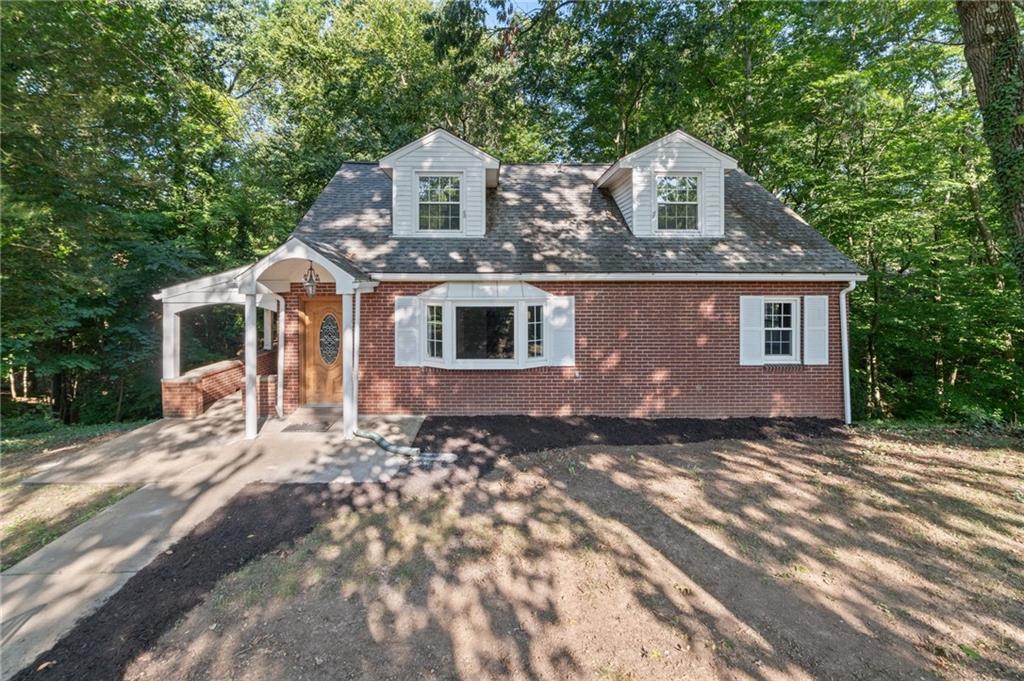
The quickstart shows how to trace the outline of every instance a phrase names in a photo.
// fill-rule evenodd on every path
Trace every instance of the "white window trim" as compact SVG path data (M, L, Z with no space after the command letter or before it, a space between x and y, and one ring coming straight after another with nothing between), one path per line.
M448 314L442 301L436 302L427 302L422 305L422 312L420 316L422 320L423 330L423 336L421 352L424 365L433 366L443 366L445 349L448 344L447 327ZM442 351L442 355L440 358L431 356L429 350L430 345L429 330L430 326L429 322L428 307L435 306L441 307L442 317L441 341Z
M547 312L546 299L534 297L525 298L438 298L429 297L419 299L419 324L421 333L420 352L423 365L441 368L468 370L513 370L547 365L549 361L550 316ZM512 307L514 316L514 357L509 359L457 359L456 354L456 309L460 307ZM542 308L543 324L542 336L543 354L538 357L528 357L527 346L527 307L537 305ZM442 305L442 358L429 357L428 336L427 306Z
M548 332L547 327L549 315L546 312L547 306L543 301L537 302L529 301L525 301L523 306L525 335L523 347L526 365L540 365L546 362L548 355ZM529 354L529 308L534 306L539 307L541 316L540 331L541 355L531 357Z
M762 323L761 352L764 365L801 364L801 296L765 296L762 301L761 314L763 319L765 307L771 303L792 303L792 343L793 351L792 355L769 355L765 353L765 342L769 328Z
M457 369L497 370L519 369L546 364L546 356L527 358L527 331L526 327L527 305L544 305L544 299L450 299L445 302L444 320L445 324L443 353L444 357L443 367ZM514 323L514 357L509 359L460 359L456 357L456 310L460 307L513 307ZM550 333L547 328L547 315L545 315L545 337ZM431 304L428 299L424 304Z
M705 217L704 182L703 171L665 171L656 169L651 171L650 183L651 191L651 210L652 232L655 236L667 238L693 238L703 236L705 229ZM658 202L657 181L658 177L673 177L671 176L688 177L695 177L697 181L697 230L672 230L659 228L658 213Z
M415 207L414 216L415 235L421 237L442 238L465 234L465 221L466 217L465 200L465 172L452 170L431 169L414 171L414 203ZM420 179L426 177L459 177L459 230L424 230L420 228L420 214L419 185Z

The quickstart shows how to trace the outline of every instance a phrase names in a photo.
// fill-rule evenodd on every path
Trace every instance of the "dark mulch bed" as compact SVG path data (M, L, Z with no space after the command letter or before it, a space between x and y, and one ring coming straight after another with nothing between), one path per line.
M811 419L669 419L655 420L594 417L541 418L514 416L485 416L477 417L432 417L424 420L414 444L428 451L458 453L458 463L450 467L414 468L387 483L351 485L303 484L250 484L184 538L134 576L96 612L84 618L52 648L15 676L15 681L34 679L119 679L130 662L149 648L188 611L200 604L218 580L247 563L296 540L345 509L356 511L380 503L393 504L408 496L415 496L467 483L491 471L498 456L589 444L624 445L673 444L725 438L755 439L780 438L831 437L843 434L840 422Z
M510 455L585 445L634 446L690 443L720 439L762 440L771 439L793 440L822 437L845 437L845 429L841 421L810 418L750 418L704 419L679 418L649 419L590 416L568 417L535 417L514 415L426 417L418 432L413 445L426 451L491 456Z

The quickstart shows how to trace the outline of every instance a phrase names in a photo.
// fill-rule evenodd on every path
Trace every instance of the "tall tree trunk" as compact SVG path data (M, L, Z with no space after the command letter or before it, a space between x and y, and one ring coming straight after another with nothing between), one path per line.
M122 415L125 381L122 375L118 380L118 397L114 421L119 423L122 419Z
M11 366L8 371L9 376L10 390L12 400L17 401L18 395L16 385L16 379L14 370Z
M52 410L55 417L65 424L70 424L70 409L68 391L68 378L64 370L53 375L52 380L52 400L53 398Z
M964 40L965 57L973 79L983 123L984 136L991 155L1003 210L1013 230L1014 242L1014 261L1024 291L1024 51L1013 5L1009 0L957 0L956 7Z
M994 238L983 213L978 185L970 178L966 183L967 192L974 222L984 249L987 264L996 269L999 264L999 255ZM996 286L1000 289L1004 289L1004 282L1001 274L997 274Z

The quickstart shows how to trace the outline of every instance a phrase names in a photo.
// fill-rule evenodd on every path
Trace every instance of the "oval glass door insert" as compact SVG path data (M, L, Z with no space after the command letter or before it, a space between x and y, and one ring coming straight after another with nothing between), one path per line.
M340 335L339 328L336 318L332 314L328 314L322 319L319 336L319 347L322 360L325 364L333 364L338 355Z

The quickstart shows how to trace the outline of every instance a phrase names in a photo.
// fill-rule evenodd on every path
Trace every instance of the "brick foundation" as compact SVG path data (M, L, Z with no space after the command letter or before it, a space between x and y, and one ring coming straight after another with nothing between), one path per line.
M576 366L497 371L476 371L394 366L393 297L415 295L437 284L429 283L384 283L362 297L359 397L359 413L598 415L649 417L808 416L843 418L841 347L838 302L844 282L667 282L661 283L574 282L538 285L552 294L576 296ZM825 366L739 366L739 296L743 295L822 295L829 295L829 364ZM287 414L299 406L299 308L301 289L296 284L286 298L284 407ZM323 294L334 294L333 284L322 287Z

